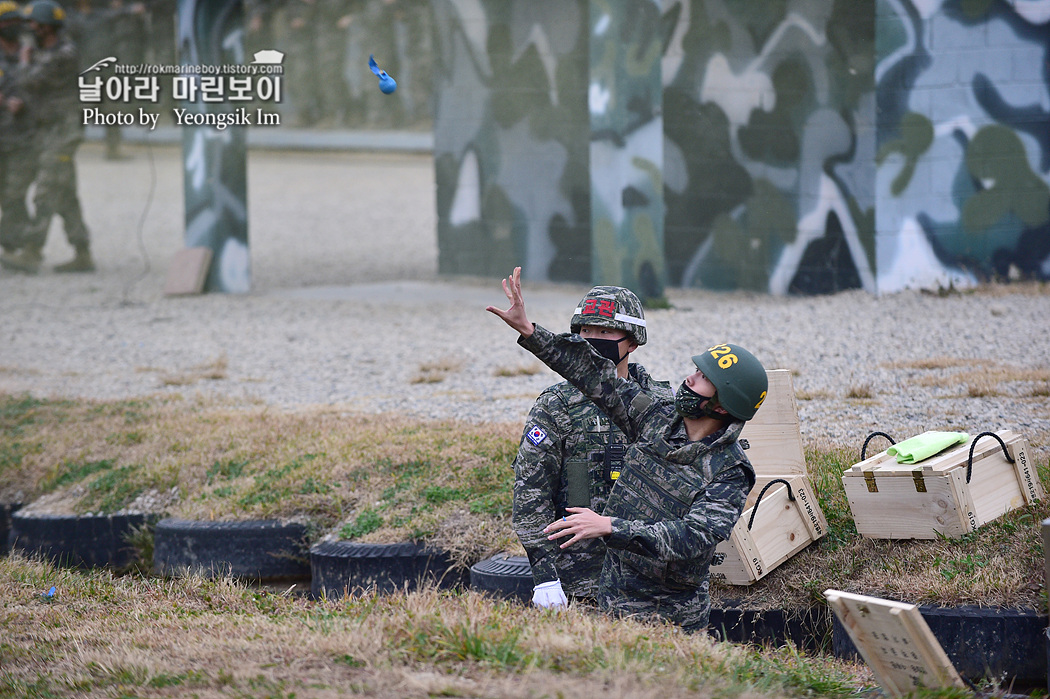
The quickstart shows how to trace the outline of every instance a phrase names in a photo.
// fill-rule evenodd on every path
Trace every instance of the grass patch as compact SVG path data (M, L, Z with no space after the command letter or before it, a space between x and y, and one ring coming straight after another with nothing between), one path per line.
M340 538L350 540L357 539L363 536L371 533L381 528L383 524L383 517L378 511L372 508L367 508L357 516L353 522L345 524L339 531Z
M510 367L500 367L493 371L493 375L499 377L504 377L527 376L535 375L543 371L545 367L541 363L536 362L529 364Z
M416 373L409 381L414 384L425 383L437 383L442 381L450 374L460 370L462 365L460 361L455 359L444 359L434 362L421 364Z
M179 494L176 502L166 507L165 515L189 519L308 519L320 534L344 529L365 541L389 543L413 538L446 548L465 566L501 550L521 552L509 524L513 479L511 466L521 429L519 425L481 426L450 421L428 423L388 416L350 418L333 410L279 413L264 409L228 410L219 405L172 399L113 403L81 401L52 406L28 398L0 396L0 413L11 430L18 429L19 454L5 458L18 465L0 472L0 493L23 491L27 503L49 492L49 506L66 514L118 511L151 489ZM358 517L369 508L381 517L380 527L367 517L358 525ZM2 442L7 450L16 440Z
M859 384L857 385L851 385L846 392L846 398L852 399L867 400L873 399L875 396L874 388L869 384Z
M224 353L213 359L193 366L186 371L176 372L161 371L159 379L161 385L168 386L190 385L203 380L220 380L228 378L228 359ZM150 368L145 371L152 371Z
M41 484L41 490L46 493L66 485L84 480L89 476L105 471L111 471L115 463L111 458L83 463L65 463L58 466L53 474L44 478Z
M892 369L910 369L929 373L910 379L922 386L959 386L966 397L976 398L1009 395L1024 395L1035 398L1040 398L1050 394L1050 369L1019 368L1000 364L989 360L938 357L926 359L889 363L881 366Z
M0 657L0 696L55 697L102 696L375 696L386 697L471 696L525 697L589 695L647 697L851 697L872 689L872 678L863 666L786 649L761 649L718 643L703 635L687 636L670 626L609 618L578 606L555 614L469 592L444 592L430 588L411 593L317 601L252 589L228 579L183 578L174 580L66 570L16 556L0 560L0 595L7 601ZM53 604L41 604L38 593L53 585L58 589Z
M498 552L523 553L510 525L513 484L512 464L521 435L521 424L479 425L449 421L424 422L391 416L350 416L328 408L287 413L264 408L230 410L220 405L181 400L47 403L10 395L0 398L0 422L5 430L18 430L17 441L31 446L17 467L0 472L0 494L19 487L31 496L65 497L69 513L117 511L152 490L179 495L163 514L190 520L284 519L307 520L315 537L331 534L372 544L413 540L443 548L464 567ZM829 529L827 535L750 588L711 583L714 598L743 600L748 606L804 609L822 601L826 587L932 604L978 604L1045 608L1039 521L1050 517L1050 507L1042 503L1011 512L963 539L914 542L873 541L858 537L841 481L842 473L859 460L859 445L805 444L808 470ZM1050 482L1049 435L1031 434L1032 459L1044 484ZM141 433L141 440L112 440L112 434ZM870 454L887 446L879 441L868 448Z

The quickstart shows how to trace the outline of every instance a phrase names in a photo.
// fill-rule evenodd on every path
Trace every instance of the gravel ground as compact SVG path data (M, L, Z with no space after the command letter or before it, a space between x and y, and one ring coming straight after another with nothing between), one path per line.
M425 418L457 418L477 422L522 422L535 396L557 378L515 344L513 333L483 307L505 302L496 279L438 278L433 163L422 155L254 152L248 161L253 293L172 298L162 294L168 262L182 244L182 186L179 150L172 148L129 148L130 160L106 162L98 144L87 144L79 155L80 190L99 268L96 274L65 276L46 270L36 277L0 271L0 392L105 399L180 394L295 409L331 404L352 413L393 411ZM677 385L689 370L691 354L718 341L733 341L748 347L770 368L793 369L804 440L859 446L870 431L883 430L900 439L930 429L991 430L1010 427L1027 435L1043 464L1050 445L1050 293L1045 286L1017 285L942 296L912 291L878 298L860 291L820 297L786 298L668 289L673 309L648 312L650 343L634 355L656 376ZM526 299L532 319L554 330L565 329L572 309L588 287L525 282ZM57 226L44 253L48 264L64 261L71 252Z

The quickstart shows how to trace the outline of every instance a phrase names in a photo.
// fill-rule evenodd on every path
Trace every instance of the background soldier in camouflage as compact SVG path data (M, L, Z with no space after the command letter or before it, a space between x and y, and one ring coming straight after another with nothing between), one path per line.
M25 7L24 16L34 34L37 47L23 46L20 81L28 114L31 118L38 161L36 169L35 214L26 231L23 248L18 255L4 255L0 260L5 267L32 273L38 272L51 218L56 214L62 217L67 238L76 251L75 259L54 269L59 272L85 272L94 270L89 234L84 222L77 192L75 153L84 136L77 90L78 56L75 44L61 31L65 18L65 11L54 0L36 0Z
M617 378L613 365L579 337L569 334L557 335L528 321L520 285L520 267L502 284L511 305L506 312L491 306L487 308L520 333L519 343L580 389L610 416L630 442L621 474L610 494L604 516L585 508L568 508L571 514L547 526L551 539L570 537L563 548L585 539L605 537L607 553L599 584L599 605L604 609L625 615L658 616L693 632L706 629L710 611L709 569L716 545L729 537L756 477L737 439L745 421L752 417L764 399L768 384L763 366L748 351L733 345L718 345L692 358L699 370L685 379L672 403L660 400L634 383Z
M535 586L533 603L541 607L566 605L566 594L579 598L596 598L606 544L601 539L590 539L565 551L548 539L543 527L565 514L568 507L584 507L601 513L620 470L627 443L622 433L597 406L567 381L545 389L531 409L514 465L515 476L513 526L529 557ZM652 380L642 365L627 362L631 352L647 341L643 307L637 296L626 288L598 285L585 294L570 321L571 332L579 334L615 364L617 376L634 381L663 400L674 400L668 384Z
M20 247L29 216L26 204L26 195L35 173L35 157L33 153L32 135L19 85L19 56L22 21L21 9L13 1L0 2L0 247L4 254L11 255Z

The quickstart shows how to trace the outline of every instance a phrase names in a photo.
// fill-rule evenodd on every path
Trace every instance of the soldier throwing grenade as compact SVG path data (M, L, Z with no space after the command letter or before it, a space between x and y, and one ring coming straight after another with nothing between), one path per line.
M600 538L583 541L566 550L548 538L544 528L551 521L569 513L566 508L587 508L601 513L621 468L627 445L623 435L602 411L567 380L547 388L538 398L530 412L514 466L515 473L513 526L529 557L534 583L533 603L539 607L564 606L568 595L577 599L595 599L606 545ZM630 354L648 340L641 300L629 289L611 286L596 286L585 295L570 320L571 332L579 334L615 365L617 377L634 382L664 401L674 400L667 383L653 380L641 365L627 362Z
M706 629L710 612L709 571L716 545L729 537L755 481L754 471L737 440L745 421L751 418L765 399L768 383L763 366L750 352L736 345L718 345L692 357L698 370L686 378L672 402L661 400L635 383L619 379L612 363L576 334L557 335L528 321L520 283L520 267L502 285L511 305L505 312L492 306L486 308L522 335L517 342L573 384L599 406L623 432L629 443L620 475L610 493L603 515L581 507L566 508L569 513L545 527L551 541L570 537L560 547L602 537L608 547L599 582L598 601L601 609L624 615L664 618L691 633Z

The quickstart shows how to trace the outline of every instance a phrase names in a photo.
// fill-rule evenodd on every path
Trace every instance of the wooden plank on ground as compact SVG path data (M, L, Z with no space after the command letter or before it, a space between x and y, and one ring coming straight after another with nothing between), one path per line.
M203 292L213 255L212 250L207 247L192 247L179 250L173 257L167 272L164 295L190 295L199 294Z
M928 688L964 688L965 685L915 605L828 589L824 594L837 617L844 627L863 658L872 670L880 685L890 697L905 697L921 686Z

